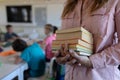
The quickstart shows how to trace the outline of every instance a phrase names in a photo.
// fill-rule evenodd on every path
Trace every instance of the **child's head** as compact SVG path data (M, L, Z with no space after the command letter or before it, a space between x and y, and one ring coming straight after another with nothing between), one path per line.
M13 28L12 25L6 25L6 28L7 32L12 33L13 32Z
M12 44L12 46L14 50L19 52L23 51L28 47L26 42L20 39L16 39Z
M53 26L50 24L46 24L45 27L45 31L44 31L46 35L47 35L53 32Z
M56 26L53 26L53 33L55 34L58 29Z

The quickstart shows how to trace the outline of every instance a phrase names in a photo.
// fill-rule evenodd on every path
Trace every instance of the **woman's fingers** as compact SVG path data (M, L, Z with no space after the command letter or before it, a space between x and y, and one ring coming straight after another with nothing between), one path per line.
M60 53L60 51L55 51L54 54L55 57L59 57Z
M60 45L60 49L58 51L54 51L54 56L57 57L62 57L62 54L64 54L64 50L63 45Z
M77 59L81 56L77 55L80 54L72 50L69 50L69 54L73 57Z
M69 52L69 46L66 42L64 49L64 52Z
M69 45L67 44L62 44L60 47L59 53L60 52L62 56L64 56L68 54L69 54Z
M67 55L64 57L58 57L56 60L57 62L61 64L65 64L70 57L69 53L68 55Z
M68 62L66 64L70 65L74 65L77 61L76 59L73 59Z
M60 52L63 57L65 55L64 50L65 45L63 43L60 47Z
M66 44L65 43L64 52L66 55L69 54L69 46L70 45Z

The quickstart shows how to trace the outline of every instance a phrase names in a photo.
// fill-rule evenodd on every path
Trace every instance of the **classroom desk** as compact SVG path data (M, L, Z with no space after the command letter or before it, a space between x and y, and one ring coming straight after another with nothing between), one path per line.
M14 65L14 60L13 56L8 56L10 57L0 57L0 61L2 64L0 67L0 80L11 80L16 77L18 76L18 80L25 80L23 79L24 77L23 72L28 69L28 67L27 63L24 62L16 65L15 63Z

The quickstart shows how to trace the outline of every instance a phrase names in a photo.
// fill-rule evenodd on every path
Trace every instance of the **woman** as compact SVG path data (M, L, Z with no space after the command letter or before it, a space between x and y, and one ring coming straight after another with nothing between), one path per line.
M62 29L65 29L74 27L78 27L82 26L92 33L93 34L94 42L94 51L93 55L89 57L81 56L77 55L74 51L66 49L68 48L66 47L62 47L59 52L60 53L66 53L69 55L63 56L57 56L60 54L56 54L57 57L57 62L66 64L66 73L65 80L120 80L120 73L118 69L118 65L120 64L120 42L119 44L120 38L120 0L67 0L67 2L62 15ZM70 55L74 58L71 60L69 60ZM117 34L117 36L115 36L115 31ZM117 39L118 37L118 42L116 41Z

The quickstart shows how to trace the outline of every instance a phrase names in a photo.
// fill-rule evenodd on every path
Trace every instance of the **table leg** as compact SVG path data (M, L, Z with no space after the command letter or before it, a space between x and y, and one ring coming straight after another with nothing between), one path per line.
M24 80L23 71L20 71L18 76L18 80Z
M20 69L18 77L18 80L24 80L24 71L28 69L28 65L26 64L23 65L25 66L21 66Z

